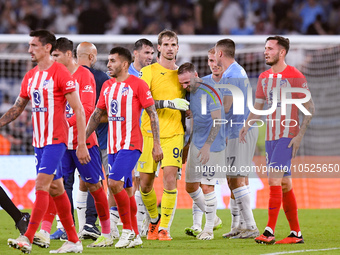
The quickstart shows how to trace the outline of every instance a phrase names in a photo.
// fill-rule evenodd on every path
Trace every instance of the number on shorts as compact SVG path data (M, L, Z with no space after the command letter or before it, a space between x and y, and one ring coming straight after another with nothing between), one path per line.
M201 174L205 177L213 177L215 175L215 171L214 171L213 167L204 166L203 174Z
M173 150L173 157L175 158L182 157L182 154L183 150L179 150L176 146Z
M227 162L230 167L233 167L235 162L236 157L234 156L230 157L227 157Z

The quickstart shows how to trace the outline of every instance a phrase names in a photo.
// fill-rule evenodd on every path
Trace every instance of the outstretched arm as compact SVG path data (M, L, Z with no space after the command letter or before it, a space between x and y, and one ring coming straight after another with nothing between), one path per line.
M156 110L155 105L151 105L145 109L148 114L150 118L151 127L153 135L153 139L154 145L152 153L154 159L156 163L157 162L161 161L163 158L163 153L160 144L160 140L159 123L158 116Z
M169 100L155 100L155 107L158 109L164 108L168 108L178 110L185 111L189 109L189 103L187 100L180 98L175 98L177 99Z
M0 119L0 127L2 127L6 125L14 120L22 113L26 106L29 101L28 99L25 99L19 96L16 100L14 104Z
M106 112L105 110L98 108L96 108L94 112L92 114L87 125L86 130L86 138L88 138L95 130L102 121L101 121Z

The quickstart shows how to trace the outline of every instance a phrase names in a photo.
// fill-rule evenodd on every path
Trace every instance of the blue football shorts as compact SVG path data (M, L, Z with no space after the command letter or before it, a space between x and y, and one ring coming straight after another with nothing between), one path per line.
M266 156L266 162L268 170L267 173L273 169L281 170L285 172L283 176L289 176L291 175L291 171L292 147L288 149L288 146L292 139L290 138L281 138L277 140L267 141L265 142Z
M129 150L123 149L114 154L108 154L108 156L109 178L114 180L117 181L123 181L124 183L124 188L127 188L132 187L132 172L141 154L142 153L138 150Z
M56 180L62 177L62 158L66 150L66 146L63 142L59 144L55 144L47 145L41 148L34 147L36 168L37 174L39 173L43 173L51 175L55 175L53 180Z

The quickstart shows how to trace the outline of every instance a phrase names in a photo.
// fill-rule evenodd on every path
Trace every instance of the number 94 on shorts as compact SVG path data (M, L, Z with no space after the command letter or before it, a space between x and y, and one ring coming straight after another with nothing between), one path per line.
M182 168L182 156L184 139L184 135L176 135L169 138L160 138L161 146L163 153L163 159L161 162L161 167L172 166L179 167L177 168ZM153 160L152 156L153 142L153 138L144 136L143 139L143 151L140 157L138 162L137 171L145 173L152 173L157 171L157 163Z

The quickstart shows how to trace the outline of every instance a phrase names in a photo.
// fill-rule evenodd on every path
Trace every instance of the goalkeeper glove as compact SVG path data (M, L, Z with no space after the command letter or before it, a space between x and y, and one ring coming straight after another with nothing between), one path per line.
M177 110L185 111L189 109L189 104L190 104L187 100L180 98L175 98L177 99L169 100L164 100L163 104L164 108L176 109Z

